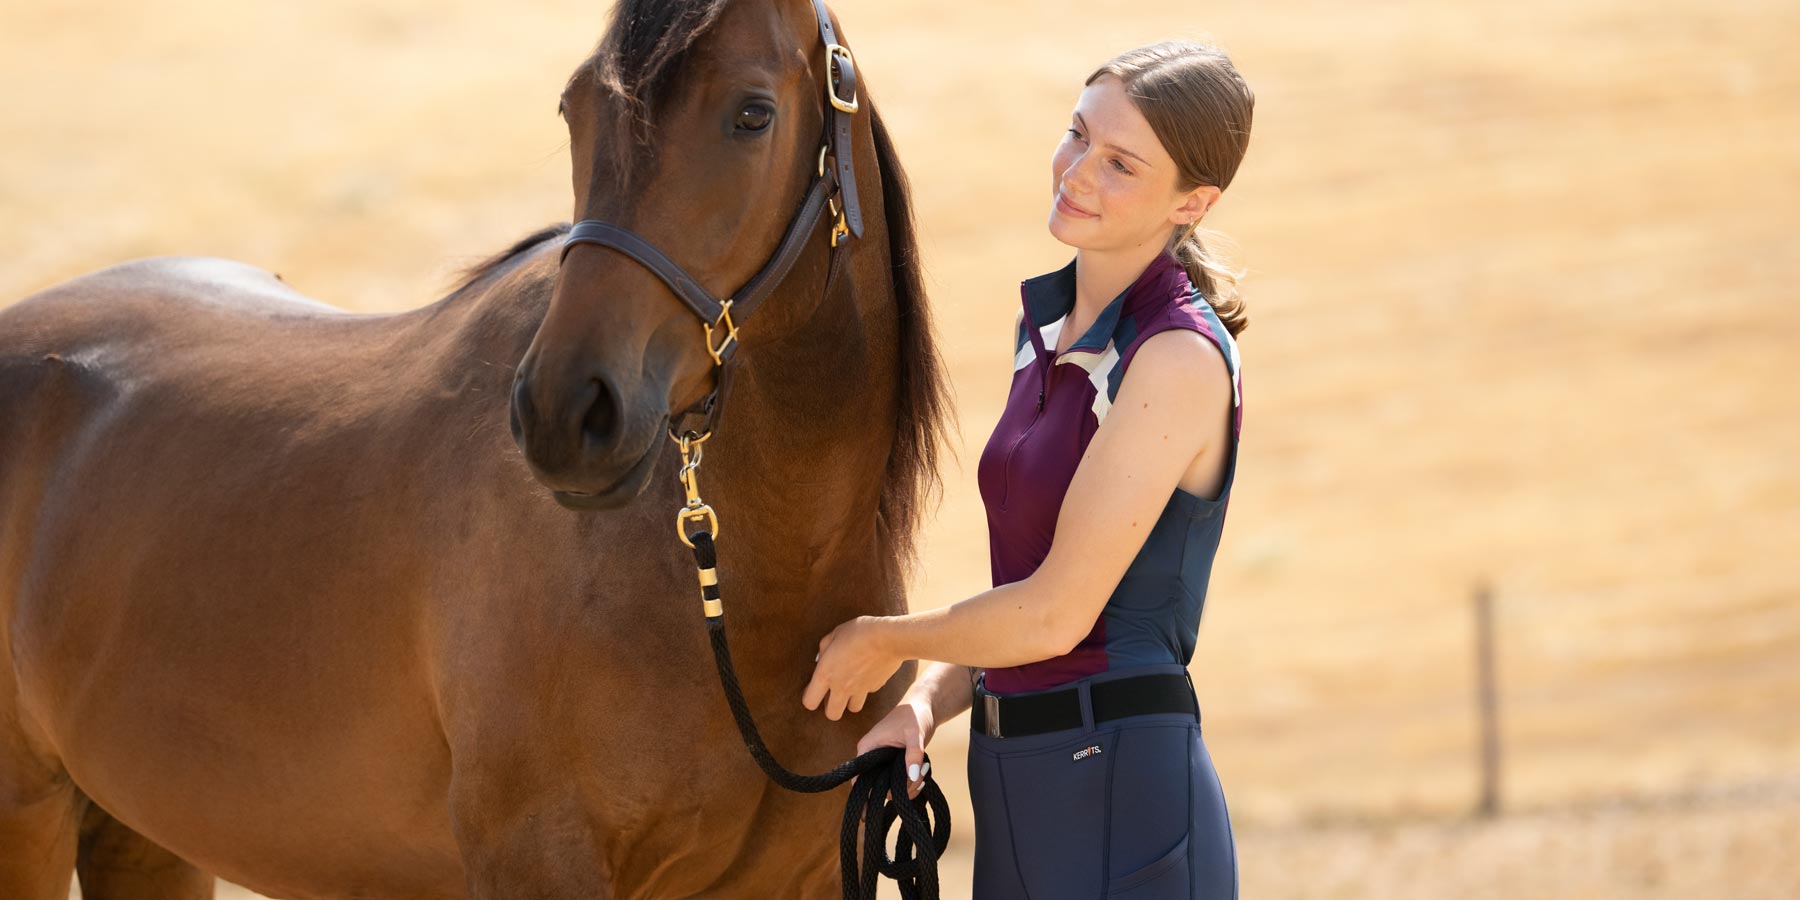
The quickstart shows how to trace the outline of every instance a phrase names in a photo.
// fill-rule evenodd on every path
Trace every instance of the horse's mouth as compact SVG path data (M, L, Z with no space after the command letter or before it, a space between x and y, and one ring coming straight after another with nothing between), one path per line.
M659 444L654 444L621 476L610 485L590 491L563 489L552 489L552 496L561 505L572 510L587 511L614 509L625 505L643 491L655 466Z

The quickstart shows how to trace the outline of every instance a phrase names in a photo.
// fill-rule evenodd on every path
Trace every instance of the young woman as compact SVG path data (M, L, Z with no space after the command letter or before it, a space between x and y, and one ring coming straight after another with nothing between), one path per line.
M802 702L836 720L886 682L905 658L937 660L857 747L904 746L915 797L924 774L918 765L938 723L972 708L968 774L975 821L974 897L983 900L1082 898L1233 898L1238 893L1234 846L1224 796L1200 732L1198 707L1187 669L1235 472L1242 417L1240 364L1235 338L1246 322L1233 275L1208 254L1197 235L1201 220L1233 178L1247 147L1255 98L1222 50L1194 42L1166 42L1122 53L1089 76L1051 163L1050 234L1077 251L1068 266L1022 281L1011 390L1004 411L979 460L978 481L988 518L994 589L950 606L896 617L857 617L827 634Z

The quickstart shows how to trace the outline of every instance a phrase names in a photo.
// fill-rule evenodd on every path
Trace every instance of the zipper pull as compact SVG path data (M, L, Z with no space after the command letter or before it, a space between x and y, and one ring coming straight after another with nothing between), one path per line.
M1037 411L1041 411L1043 407L1044 397L1044 390L1041 386L1037 398Z

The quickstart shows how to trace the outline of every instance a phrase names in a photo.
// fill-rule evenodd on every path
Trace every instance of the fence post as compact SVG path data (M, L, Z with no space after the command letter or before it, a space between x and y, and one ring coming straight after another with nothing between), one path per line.
M1477 665L1476 682L1480 737L1479 747L1480 791L1476 814L1481 817L1494 817L1500 810L1501 770L1501 751L1498 712L1492 591L1485 581L1477 585L1474 599L1475 629Z

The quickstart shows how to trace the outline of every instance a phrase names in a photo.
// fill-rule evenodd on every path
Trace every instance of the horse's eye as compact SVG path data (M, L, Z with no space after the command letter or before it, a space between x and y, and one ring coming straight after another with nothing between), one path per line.
M760 101L756 101L747 104L739 111L737 121L737 130L749 132L758 132L766 129L772 119L774 111L768 104Z

